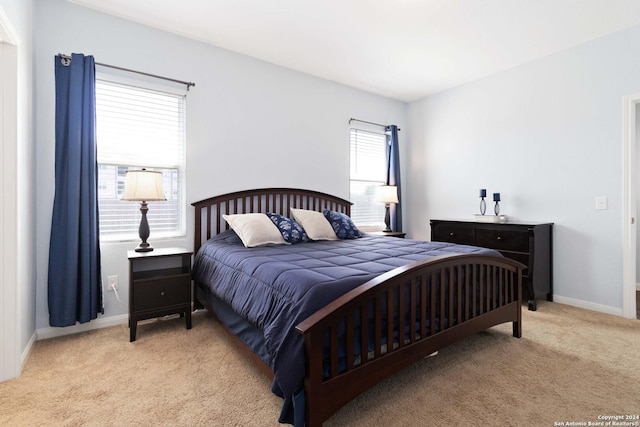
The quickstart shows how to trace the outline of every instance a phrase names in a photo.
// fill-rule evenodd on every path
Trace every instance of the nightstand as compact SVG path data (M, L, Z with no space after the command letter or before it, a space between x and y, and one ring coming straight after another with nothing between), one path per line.
M381 236L393 237L404 238L407 234L403 232L395 232L393 231L389 232L379 231L375 231L373 232L367 232L367 234L371 234Z
M132 250L128 251L129 267L129 314L130 342L135 341L138 321L177 313L186 318L186 328L191 330L191 303L192 299L191 278L191 257L193 252L183 248L157 248L149 252L136 252Z

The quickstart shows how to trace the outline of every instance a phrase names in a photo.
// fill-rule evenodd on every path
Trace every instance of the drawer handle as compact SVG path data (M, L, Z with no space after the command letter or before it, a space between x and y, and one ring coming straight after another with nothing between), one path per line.
M502 240L502 237L501 236L497 236L497 240Z
M165 294L165 292L163 291L159 294L162 296L166 295Z
M455 233L454 232L450 232L449 235L450 236L455 236Z

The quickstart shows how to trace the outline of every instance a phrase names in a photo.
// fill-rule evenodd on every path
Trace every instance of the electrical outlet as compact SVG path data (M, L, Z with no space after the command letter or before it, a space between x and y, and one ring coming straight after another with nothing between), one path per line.
M107 277L108 281L108 291L114 291L114 289L118 289L118 276L116 275L112 275L114 276L109 276Z
M596 203L595 209L598 210L607 210L608 208L608 198L604 196L599 196L597 197L596 198Z

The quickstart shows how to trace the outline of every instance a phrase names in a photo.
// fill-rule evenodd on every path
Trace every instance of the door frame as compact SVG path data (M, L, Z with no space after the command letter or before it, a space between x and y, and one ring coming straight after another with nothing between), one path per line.
M638 187L637 178L637 154L638 150L636 132L637 132L636 113L637 107L640 103L640 93L623 96L623 145L622 149L623 157L623 216L622 220L623 256L623 316L627 318L636 318L636 273L637 267L636 263L637 221L637 202L636 192Z
M17 37L5 12L0 5L0 104L0 151L2 155L0 177L0 197L2 201L0 208L0 230L2 237L0 244L0 323L2 342L0 342L0 382L20 376L21 370L20 329L18 292L17 231L18 217L17 213L18 143L18 131L17 108L18 104L17 83L18 79L17 50Z

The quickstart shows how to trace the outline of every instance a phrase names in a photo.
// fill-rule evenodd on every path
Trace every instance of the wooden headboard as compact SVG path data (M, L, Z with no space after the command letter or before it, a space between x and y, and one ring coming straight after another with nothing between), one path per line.
M291 208L305 209L319 211L329 209L349 215L352 203L339 197L311 190L284 188L265 188L240 191L212 197L204 200L192 203L195 208L194 252L198 251L202 242L230 228L221 215L225 214L264 213L270 212L277 213L287 217L291 216Z

